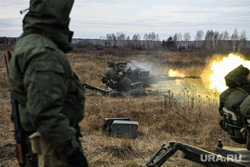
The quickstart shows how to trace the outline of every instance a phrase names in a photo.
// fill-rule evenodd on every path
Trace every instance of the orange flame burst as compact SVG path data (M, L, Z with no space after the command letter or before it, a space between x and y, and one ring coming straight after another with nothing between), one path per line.
M170 69L168 73L169 76L172 77L176 77L176 76L180 77L184 77L185 75L184 74L179 72L176 70L174 70Z
M249 61L245 61L240 55L229 54L226 58L225 56L222 60L214 60L210 65L210 69L211 71L209 75L209 88L215 90L219 92L223 92L227 88L224 77L231 71L237 67L242 64L244 66L248 68L250 67L250 63Z

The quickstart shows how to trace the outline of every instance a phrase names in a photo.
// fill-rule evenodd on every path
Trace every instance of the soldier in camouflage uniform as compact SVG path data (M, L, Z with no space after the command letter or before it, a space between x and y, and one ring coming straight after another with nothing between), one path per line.
M84 104L85 100L84 91L80 83L78 78L72 70L68 57L65 53L72 49L71 39L73 34L69 29L69 15L74 2L73 0L30 0L29 12L25 16L23 20L23 33L16 44L10 64L10 87L13 93L14 97L18 102L21 124L27 137L26 154L27 152L26 163L26 167L30 166L35 167L88 167L87 161L83 153L81 144L78 138L80 137L79 123L83 118Z
M114 60L109 60L107 63L107 67L104 72L102 80L102 82L106 84L107 86L120 92L126 92L130 90L130 88L131 80L128 78L124 78L122 71L118 71L115 67L115 65Z
M247 108L242 106L242 102L246 99L248 99L250 87L250 81L249 69L246 68L241 65L240 65L225 76L226 85L230 88L221 93L220 98L220 105L219 110L221 117L222 115L222 119L220 122L221 127L226 131L227 131L231 138L233 140L238 143L243 144L244 144L250 141L246 137L245 132L246 132L244 127L247 126L246 116L245 115L250 112L249 111L245 111L241 108ZM250 119L249 115L248 116Z

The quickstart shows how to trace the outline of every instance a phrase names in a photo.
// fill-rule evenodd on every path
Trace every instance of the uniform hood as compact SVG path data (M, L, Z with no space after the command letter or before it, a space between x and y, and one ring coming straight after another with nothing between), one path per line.
M226 85L231 88L236 87L242 86L249 89L250 87L250 82L247 78L247 76L249 73L249 69L247 68L242 65L239 66L230 72L225 76Z
M65 52L66 52L72 49L71 38L72 40L73 32L69 31L68 27L70 22L69 15L74 2L74 0L30 0L30 4L29 11L25 16L23 20L23 29L24 33L23 35L33 34L34 33L43 35L49 38L53 41Z

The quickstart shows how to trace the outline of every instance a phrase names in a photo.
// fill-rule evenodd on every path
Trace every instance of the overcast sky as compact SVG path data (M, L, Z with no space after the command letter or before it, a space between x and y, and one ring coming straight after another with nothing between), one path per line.
M203 30L205 34L209 30L217 31L221 32L228 31L231 35L236 28L239 33L246 31L248 40L250 40L250 0L75 0L74 6L70 15L71 19L70 28L74 33L74 38L87 38L98 39L102 36L106 36L106 34L113 33L115 34L121 32L128 36L132 37L135 34L139 33L143 39L144 34L152 32L158 34L161 40L166 39L176 33L181 33L183 36L185 32L189 32L191 36L191 40L193 40L197 30ZM22 20L25 15L20 15L19 11L29 7L29 0L0 0L1 4L0 9L0 36L17 37L22 33Z

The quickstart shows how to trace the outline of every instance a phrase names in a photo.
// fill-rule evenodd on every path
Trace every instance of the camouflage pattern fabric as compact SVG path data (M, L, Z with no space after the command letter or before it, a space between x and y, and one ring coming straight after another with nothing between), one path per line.
M245 124L247 122L246 120L250 118L250 98L248 95L250 94L250 82L247 78L247 77L249 73L249 69L244 67L241 65L235 69L231 72L225 77L227 85L230 85L236 87L242 91L246 92L240 97L235 97L235 101L243 102L241 105L240 103L240 110L238 105L237 104L237 109L239 109L240 113L241 116ZM236 83L237 83L237 85L233 85ZM232 102L231 102L232 104L234 103ZM246 98L247 95L248 97ZM242 101L244 100L244 102Z
M240 130L243 126L244 122L243 123L243 119L240 113L240 105L248 95L246 92L237 89L231 88L229 88L223 92L220 96L220 104L219 111L221 116L223 116L222 119L220 123L221 127L226 131L227 131L231 138L233 140L238 143L243 144L245 143L245 140ZM236 114L237 120L234 120L228 119L225 117L223 115L223 108L224 106L227 110L231 111ZM230 126L226 125L226 123L228 123L236 127L240 127L238 128L233 128Z
M243 102L240 106L240 110L242 117L246 120L250 119L250 96L248 96Z
M240 106L241 104L249 94L246 92L240 89L234 88L228 88L228 89L221 93L220 98L220 104L219 111L221 116L223 115L222 108L225 107L229 110L234 112L239 115L240 113Z
M249 94L246 90L242 89L240 86L244 85L244 87L250 87L250 83L247 79L247 75L249 74L249 70L241 65L240 66L233 70L225 76L226 85L230 87L229 88L220 94L220 104L219 109L220 115L224 117L220 123L223 129L227 131L231 138L235 141L239 143L245 143L245 140L240 131L240 130L243 126L245 122L242 114L240 110L240 106ZM224 113L223 108L224 106L227 110L231 111L236 114L237 120L232 120L224 116ZM231 125L239 127L239 128L233 128L229 126L226 125L226 122L231 124Z
M45 140L54 147L57 154L69 155L77 149L81 147L76 137L77 131L75 128L83 118L84 104L85 99L84 95L84 91L77 76L73 72L68 58L65 52L69 51L72 47L71 42L72 32L68 30L69 20L69 14L74 1L72 0L31 0L29 11L24 18L23 23L23 33L16 44L10 64L10 87L13 92L14 98L18 101L21 123L24 130L29 134L38 131Z
M74 0L42 0L44 1L38 0L30 0L30 4L29 11L25 16L23 20L23 25L24 37L28 34L32 34L34 33L43 35L49 38L55 42L64 52L70 51L72 48L71 39L73 35L73 32L69 31L69 28L68 28L70 20L69 15L74 2Z
M108 61L108 66L109 67L105 68L103 76L103 83L104 83L108 86L113 89L118 89L116 88L120 87L121 83L120 81L122 80L122 76L118 74L114 66L114 64L110 64Z
M104 83L111 88L116 90L118 91L122 91L126 92L129 91L130 83L131 85L131 80L128 78L123 78L122 75L119 75L116 70L114 66L113 68L113 65L109 65L105 70L103 76L103 80L102 78L103 83Z
M113 81L111 82L116 83L122 79L122 78L118 73L117 75L117 71L112 67L107 67L104 72L104 76L103 74L104 78L106 78L108 80Z
M245 88L250 90L250 82L247 78L247 76L249 73L249 69L245 67L242 65L239 66L230 72L225 76L225 80L226 84L229 88L233 88L241 86Z

